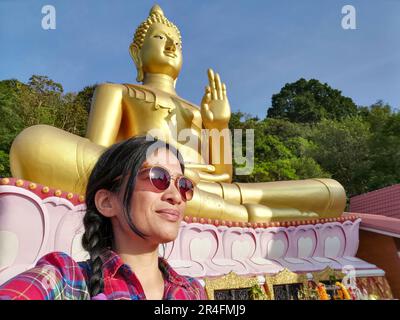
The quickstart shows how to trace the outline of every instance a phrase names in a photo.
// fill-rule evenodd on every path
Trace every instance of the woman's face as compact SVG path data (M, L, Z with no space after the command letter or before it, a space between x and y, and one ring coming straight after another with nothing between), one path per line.
M131 199L131 210L130 215L133 223L139 231L147 235L146 239L154 244L165 243L172 241L177 237L180 224L182 220L186 204L176 186L174 178L182 173L180 163L174 154L166 149L158 149L157 154L151 154L142 165L142 168L158 165L167 169L172 177L169 187L164 191L159 190L152 185L149 179L148 170L139 173L136 179L136 184ZM133 234L121 212L118 221L123 223L123 229L130 234Z

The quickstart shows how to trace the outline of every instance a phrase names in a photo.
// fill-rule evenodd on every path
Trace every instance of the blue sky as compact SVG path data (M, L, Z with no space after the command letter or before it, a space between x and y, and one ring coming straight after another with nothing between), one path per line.
M293 0L265 1L246 0L228 1L158 0L166 16L180 28L182 34L184 60L182 72L177 84L178 94L184 98L198 104L201 99L207 80L206 69L211 67L220 73L222 79L227 85L231 106L234 111L240 110L263 118L271 101L271 96L279 91L286 83L295 81L302 77L307 79L314 78L327 83L353 99L357 105L369 105L381 99L396 108L400 108L400 0L336 1L309 0L297 1ZM65 91L78 91L86 85L108 81L120 83L135 83L136 71L127 49L138 24L144 20L155 1L127 0L68 0L0 0L0 79L16 78L25 82L33 74L47 75L64 86ZM41 29L42 7L50 3L56 8L57 30L45 30ZM356 8L357 30L345 30L341 27L342 7L348 3Z

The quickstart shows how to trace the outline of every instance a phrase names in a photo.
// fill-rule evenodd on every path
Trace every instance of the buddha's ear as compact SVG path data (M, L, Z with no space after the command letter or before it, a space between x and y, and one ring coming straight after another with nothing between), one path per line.
M140 56L140 50L136 44L134 43L132 43L129 48L129 51L132 58L133 59L137 69L137 76L136 80L139 82L142 82L144 77L144 75L142 67L142 62Z

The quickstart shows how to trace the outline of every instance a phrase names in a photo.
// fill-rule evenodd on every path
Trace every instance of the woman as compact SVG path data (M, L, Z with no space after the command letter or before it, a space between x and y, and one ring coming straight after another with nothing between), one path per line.
M83 247L90 253L90 260L78 263L64 253L54 252L47 255L38 261L36 267L21 274L10 280L0 287L0 299L93 299L97 300L116 299L206 299L205 291L199 282L195 279L178 275L158 253L159 245L173 241L177 236L187 201L193 197L193 183L183 175L184 165L180 154L174 147L157 140L149 141L144 137L137 137L114 145L105 151L97 162L89 178L86 194L87 211L84 218L85 233L82 241Z

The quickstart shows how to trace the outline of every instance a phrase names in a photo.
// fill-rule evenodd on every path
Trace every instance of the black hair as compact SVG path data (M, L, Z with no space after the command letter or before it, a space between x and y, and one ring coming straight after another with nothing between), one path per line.
M103 279L101 254L107 250L112 249L113 245L113 232L110 218L103 216L97 209L95 203L95 196L98 190L105 189L114 192L119 192L125 180L127 181L123 197L124 216L131 230L142 238L146 237L133 223L130 216L131 200L133 191L135 187L136 178L137 174L150 151L159 149L160 147L170 150L179 160L181 167L182 173L184 173L184 163L181 155L177 149L167 143L152 137L138 136L113 145L106 150L100 157L96 163L90 175L87 186L85 199L86 205L86 211L83 221L85 232L82 239L83 248L89 253L91 271L89 274L88 289L92 297L102 292L104 287Z

